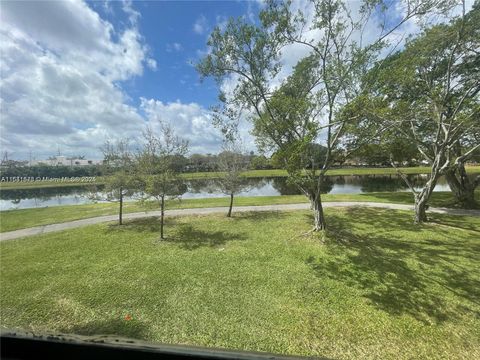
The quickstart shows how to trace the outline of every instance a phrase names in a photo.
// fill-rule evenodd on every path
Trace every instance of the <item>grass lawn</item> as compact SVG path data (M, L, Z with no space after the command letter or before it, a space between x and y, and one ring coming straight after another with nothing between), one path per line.
M0 190L7 190L28 189L32 189L66 187L91 186L97 184L103 184L104 182L101 177L96 177L96 182L64 182L42 181L36 181L14 182L4 182L0 184Z
M434 215L434 224L412 226L410 212L355 208L351 209L326 209L330 228L322 242L317 235L301 235L310 229L312 219L308 211L236 214L232 220L220 215L167 218L167 241L158 241L159 224L153 218L132 221L121 227L105 224L0 243L1 254L1 315L3 328L20 328L36 331L55 331L88 335L112 334L154 341L291 354L316 355L346 359L471 359L480 358L480 218ZM124 320L128 313L133 320Z
M34 182L4 182L0 183L0 189L26 189L39 188L73 186L92 185L92 182L62 182L40 181ZM394 175L398 172L392 168L340 168L338 169L332 169L327 172L327 176L371 175ZM273 169L271 170L254 170L246 171L244 175L247 177L282 177L287 176L287 171L280 169ZM223 174L220 172L199 172L197 173L185 173L181 175L185 180L203 179L208 179L217 178ZM412 167L400 168L400 170L406 174L426 174L430 172L430 167L420 166L418 167ZM480 173L480 166L467 166L466 168L468 173ZM96 177L95 185L104 183L103 177Z
M391 167L381 168L359 168L335 168L327 171L327 176L371 175L397 175L397 170ZM245 172L245 177L268 177L287 176L287 172L282 169L274 169L270 170L250 170ZM201 172L197 173L187 173L183 176L188 179L211 178L219 177L222 173L220 172ZM430 167L422 166L410 167L399 168L404 174L427 174L431 171ZM480 173L480 166L467 166L466 169L468 173Z
M69 221L105 215L110 215L118 213L118 203L98 203L97 204L77 205L57 206L41 208L0 211L0 232L10 231L30 227ZM376 193L352 194L326 194L321 197L325 201L362 201L409 204L413 204L413 196L408 192L380 192ZM245 197L236 197L234 205L239 206L300 203L309 201L302 195L285 195L283 196ZM213 207L229 206L229 198L186 199L179 201L167 201L166 209ZM430 202L430 206L445 207L455 207L454 198L450 192L435 192ZM143 206L136 202L128 202L123 205L125 213L159 209L155 204ZM480 191L476 191L476 198L480 203Z

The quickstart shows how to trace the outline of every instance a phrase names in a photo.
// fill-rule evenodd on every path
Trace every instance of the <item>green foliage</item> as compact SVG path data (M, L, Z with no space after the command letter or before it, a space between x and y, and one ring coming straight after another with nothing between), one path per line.
M381 141L377 142L375 141L371 141L358 147L355 153L355 157L361 162L371 166L376 165L390 166L392 158L396 163L405 164L416 164L422 158L415 145L399 137L391 137L393 138L384 137Z
M217 27L210 36L208 43L212 51L196 66L202 76L211 76L221 82L227 79L236 81L236 87L228 94L220 94L219 99L229 109L245 108L251 112L257 144L263 151L275 152L276 161L288 172L291 182L296 184L316 205L315 229L324 228L325 222L321 214L320 197L322 178L332 164L344 161L353 149L344 150L342 144L345 132L349 126L360 126L357 115L347 116L342 110L359 92L362 77L370 67L385 44L384 39L399 26L412 17L425 13L437 5L437 1L410 1L399 23L383 29L376 39L366 45L362 42L362 31L371 20L388 13L390 4L376 1L366 1L362 4L359 18L353 15L343 1L311 0L306 7L312 13L294 12L290 2L268 1L260 16L261 23L257 26L242 19L230 20L223 31ZM292 74L286 79L276 78L282 68L279 58L281 49L289 45L303 45L311 52L297 63ZM325 141L326 152L321 162L316 162L311 150L321 139ZM319 33L319 37L312 37L311 32ZM280 80L280 86L272 85ZM360 33L360 40L356 35Z
M219 154L219 169L223 172L223 176L219 178L222 191L226 194L237 194L246 188L244 173L248 167L248 163L246 163L243 155L235 151L224 150L223 152Z
M102 166L102 174L104 178L103 184L104 186L103 190L107 196L106 200L113 201L117 201L122 199L126 196L131 196L140 186L139 182L135 175L135 169L136 165L134 161L134 157L131 151L128 139L121 139L114 143L107 141L102 148L104 159ZM94 198L98 200L103 200L98 198L96 186L94 188Z
M349 129L351 134L361 137L369 133L370 128L381 127L385 129L377 141L386 144L391 157L392 165L395 166L394 151L393 145L401 143L415 146L419 153L431 166L429 178L425 185L419 190L412 186L406 177L402 175L415 197L415 222L426 221L425 207L440 176L455 167L462 171L466 180L466 174L462 168L465 161L476 149L480 148L480 63L477 50L480 46L480 31L478 27L480 16L480 8L478 4L468 13L452 19L449 24L440 24L424 29L420 35L407 41L405 49L381 61L363 78L363 92L346 112L358 111L361 124L366 125ZM467 186L470 199L473 203L473 188Z
M318 61L314 55L304 59L297 64L292 75L273 94L260 116L253 118L253 133L260 149L264 151L274 151L277 162L293 176L306 168L318 169L321 163L319 157L315 155L315 149L319 147L314 143L319 133L319 124L311 117L317 109L316 103L318 99L309 92L315 81L314 74L318 66Z
M183 158L188 149L188 143L177 136L169 125L162 123L160 126L160 132L158 136L151 128L147 128L144 134L145 143L143 148L137 156L137 173L139 180L142 184L141 189L148 197L152 197L159 200L166 198L164 196L175 197L182 193L181 189L182 183L179 177L178 169L175 163L178 158Z
M60 165L56 166L42 165L27 166L22 163L18 164L13 164L9 166L4 166L0 167L0 177L36 177L60 178L63 177L88 177L101 175L102 171L101 166L97 165L75 166L68 166Z
M385 138L403 138L405 142L415 144L426 160L432 163L440 148L448 152L456 141L461 141L466 147L476 145L480 136L480 104L478 94L480 90L479 76L480 72L480 61L473 50L480 45L480 32L474 24L478 24L480 10L477 6L463 18L457 19L448 24L437 25L425 30L420 36L409 40L404 50L393 55L378 64L365 79L365 88L368 93L369 98L364 97L359 103L377 124L386 125L392 128L385 133Z
M270 159L269 159L264 155L252 155L250 163L249 168L253 170L259 170L272 169L273 165Z

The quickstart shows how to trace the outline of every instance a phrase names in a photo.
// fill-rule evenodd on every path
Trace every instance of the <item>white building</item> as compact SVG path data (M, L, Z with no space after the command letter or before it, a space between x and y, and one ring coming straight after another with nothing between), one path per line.
M56 156L52 158L45 160L33 160L29 162L30 166L40 165L57 166L79 166L98 165L102 164L104 160L91 160L87 159L69 158L65 156Z

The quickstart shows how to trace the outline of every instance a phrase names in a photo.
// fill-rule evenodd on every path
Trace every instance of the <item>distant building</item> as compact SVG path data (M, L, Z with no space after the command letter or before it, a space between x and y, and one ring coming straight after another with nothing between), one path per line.
M54 166L80 166L97 165L101 165L103 162L103 160L94 160L74 158L69 158L65 156L56 156L46 160L35 160L29 161L29 166L41 165Z

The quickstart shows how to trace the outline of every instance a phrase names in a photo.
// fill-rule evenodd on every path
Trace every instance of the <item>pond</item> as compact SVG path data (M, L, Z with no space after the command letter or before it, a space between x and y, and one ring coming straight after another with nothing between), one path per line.
M89 187L82 186L60 187L16 190L0 190L0 210L20 209L64 205L72 205L94 203L91 199L92 191ZM355 194L373 192L409 191L403 180L395 175L382 176L378 175L363 176L334 176L328 177L324 185L323 192L331 194ZM287 183L286 177L266 177L262 178L251 178L245 179L245 190L236 196L267 196L300 194L297 188ZM218 180L209 179L207 180L199 180L185 181L182 187L182 198L204 198L225 196L220 189ZM417 188L422 186L426 180L426 175L409 175L410 180ZM449 191L449 187L445 180L441 177L434 191ZM101 186L97 195L102 196ZM135 201L138 196L127 200Z

